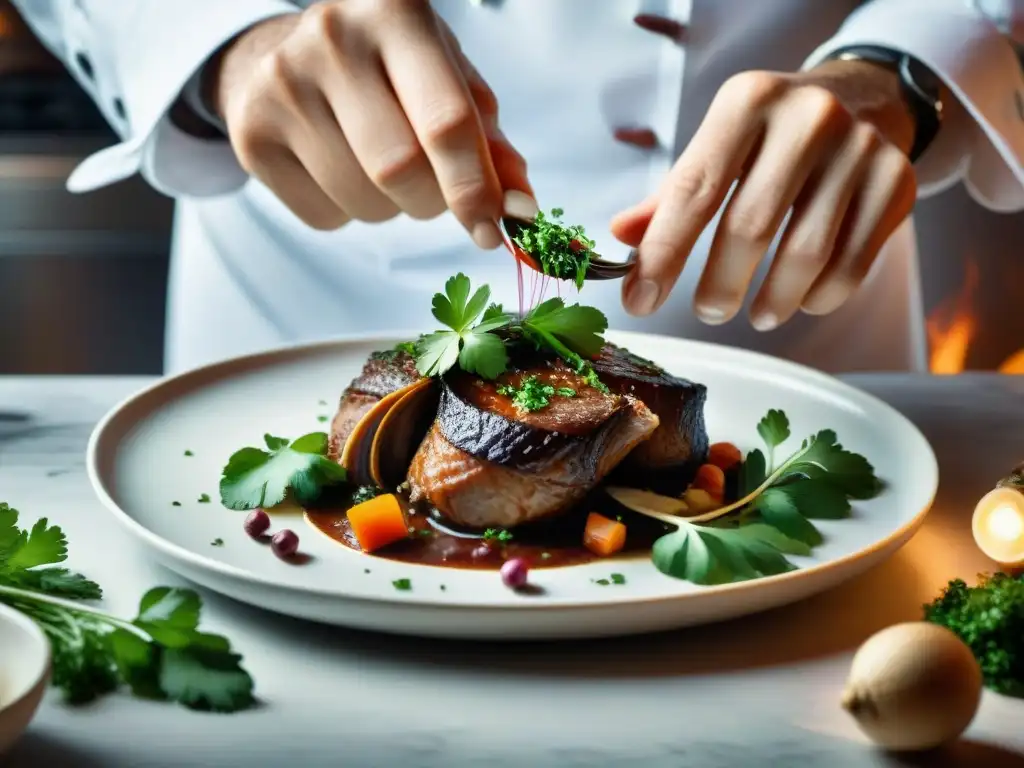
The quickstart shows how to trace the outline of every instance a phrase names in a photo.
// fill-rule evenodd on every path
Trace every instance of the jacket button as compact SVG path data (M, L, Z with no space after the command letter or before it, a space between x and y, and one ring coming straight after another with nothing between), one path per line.
M77 52L75 55L74 60L78 68L87 79L93 80L94 76L94 69L91 60L82 52Z
M658 146L658 140L657 136L653 130L649 128L629 128L623 127L615 129L613 135L616 140L622 143L628 144L645 149L652 149Z
M677 43L683 43L686 33L686 26L675 20L652 14L639 14L634 17L634 23L646 31L664 36Z

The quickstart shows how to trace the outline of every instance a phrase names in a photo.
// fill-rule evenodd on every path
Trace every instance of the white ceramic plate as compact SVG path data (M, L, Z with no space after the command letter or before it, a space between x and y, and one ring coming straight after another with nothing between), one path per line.
M866 456L889 487L876 499L856 504L853 518L819 524L827 539L810 558L791 558L800 569L780 576L723 586L700 587L661 575L646 557L532 571L531 582L542 588L544 595L520 595L504 587L497 573L411 565L365 555L334 543L302 521L275 515L274 526L295 529L310 561L301 567L280 561L241 530L245 513L226 510L217 503L219 475L230 453L245 445L261 445L264 432L291 438L328 427L317 418L331 415L341 391L359 371L369 352L393 345L398 339L358 339L296 347L230 360L162 381L119 404L97 427L88 446L88 471L97 495L129 532L163 564L201 585L262 608L328 623L401 633L470 638L559 638L608 636L660 630L734 617L795 601L834 586L878 563L906 542L922 521L937 488L937 463L927 441L909 421L887 405L828 376L766 356L709 344L637 334L611 333L609 338L679 374L708 385L706 420L711 441L732 441L745 450L759 445L755 425L769 408L782 408L791 419L794 438L784 448L794 449L802 438L825 428L835 429L843 445ZM626 584L598 585L614 571L626 576ZM392 581L409 578L410 591L396 591ZM213 502L197 502L206 493Z
M49 679L50 659L50 646L47 638L39 627L30 619L19 612L0 604L0 757L4 754L20 737L32 719L44 694Z

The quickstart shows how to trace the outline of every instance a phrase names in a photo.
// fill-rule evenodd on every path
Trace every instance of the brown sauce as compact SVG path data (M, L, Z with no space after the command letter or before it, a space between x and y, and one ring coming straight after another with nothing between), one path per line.
M583 546L583 534L588 512L595 511L613 518L620 517L627 528L626 546L615 558L648 555L654 541L670 529L664 524L625 510L602 494L597 501L550 520L517 527L508 541L486 538L478 531L460 530L433 514L421 512L409 513L410 537L373 553L374 556L414 564L468 569L497 570L509 558L523 558L534 568L559 567L611 559L595 555ZM361 551L350 526L344 506L307 510L308 519L313 526L335 541L354 550Z

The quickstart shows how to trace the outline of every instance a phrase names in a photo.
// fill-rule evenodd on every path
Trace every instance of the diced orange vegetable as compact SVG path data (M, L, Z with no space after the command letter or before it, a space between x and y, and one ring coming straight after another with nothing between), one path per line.
M588 515L583 537L584 546L593 553L600 556L609 556L622 550L626 542L627 527L622 523L593 512Z
M348 519L353 533L363 551L372 552L409 536L409 530L404 508L398 498L393 494L383 494L356 505L348 510Z
M724 498L725 486L725 476L723 470L714 464L707 463L700 466L691 485L692 488L706 491L715 501L721 502Z
M710 445L707 462L716 466L725 471L729 470L742 462L742 454L738 447L731 443L727 442L721 442Z

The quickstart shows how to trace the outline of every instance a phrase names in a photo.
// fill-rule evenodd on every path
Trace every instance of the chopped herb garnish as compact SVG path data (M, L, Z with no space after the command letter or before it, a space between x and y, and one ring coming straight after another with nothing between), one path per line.
M367 568L364 569L364 574L369 574L371 573L371 569Z
M184 456L189 457L194 456L194 453L190 450L185 449L187 450L184 451Z
M593 582L599 585L604 586L610 585L611 582L608 579L604 578L600 578L602 579L597 579Z
M220 537L216 538L211 542L211 546L217 547L221 547L224 546L224 540Z
M612 583L617 585L621 585L626 583L626 579L624 575L619 573L611 573L611 579Z
M486 529L483 535L484 540L496 540L500 542L506 542L511 541L514 537L510 531L503 529Z
M52 682L71 704L87 703L124 686L139 698L174 701L192 709L231 712L248 708L254 703L252 678L242 667L227 638L200 631L201 599L195 591L161 586L150 590L142 598L137 616L129 621L78 602L101 599L101 587L84 576L56 565L67 559L67 540L61 529L40 518L29 530L17 527L19 512L0 503L0 601L35 621L50 639L52 658Z
M208 503L212 500L209 495L203 492L198 499L198 503Z
M351 498L351 503L354 505L359 504L374 498L381 494L382 490L375 486L367 485L369 486L362 486L356 489Z
M172 506L177 507L182 507L181 502L177 501L172 501L171 504Z
M442 584L440 586L440 590L442 591L446 591L446 585Z
M231 456L223 471L220 483L220 498L225 507L236 510L247 510L277 506L290 495L298 504L305 505L316 500L324 487L343 482L346 478L346 470L326 457L328 440L326 433L306 434L293 442L266 434L264 440L268 450L252 447L242 448Z
M392 582L393 586L396 590L403 591L407 591L411 590L412 586L411 580L408 578L402 578L396 580Z
M705 585L730 583L795 570L785 555L806 555L823 540L812 519L842 519L850 514L850 499L872 499L882 488L870 463L862 456L843 449L832 430L823 430L803 441L800 448L773 470L774 450L790 437L789 421L782 411L772 410L758 424L758 430L768 450L768 460L759 449L749 452L740 471L741 498L732 504L687 518L630 505L635 511L677 528L654 542L651 558L658 569L668 575Z
M557 388L549 384L542 383L537 376L533 375L523 379L518 387L508 385L504 385L497 388L498 394L510 398L516 407L529 412L540 410L548 406L556 394L565 397L573 397L577 393L570 388L562 387Z
M318 422L323 423L327 422L329 418L329 416L325 415L319 415L316 417Z
M578 288L582 288L595 243L587 237L582 226L566 226L560 220L564 212L561 208L551 209L550 218L540 211L533 222L523 227L514 239L515 243L538 262L543 273L561 279L572 280Z
M426 537L432 536L434 532L429 529L421 529L417 532L419 536Z

